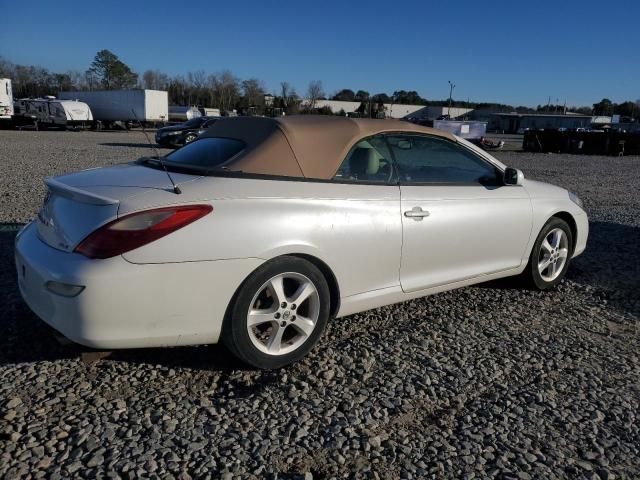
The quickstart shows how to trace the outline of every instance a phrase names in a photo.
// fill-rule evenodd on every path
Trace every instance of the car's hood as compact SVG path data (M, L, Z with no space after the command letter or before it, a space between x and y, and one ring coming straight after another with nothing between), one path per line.
M567 190L563 188L547 183L525 178L523 185L529 193L532 198L566 198L568 194Z
M183 125L174 125L176 126L171 126L163 127L157 130L157 133L161 134L169 132L189 130L190 128Z

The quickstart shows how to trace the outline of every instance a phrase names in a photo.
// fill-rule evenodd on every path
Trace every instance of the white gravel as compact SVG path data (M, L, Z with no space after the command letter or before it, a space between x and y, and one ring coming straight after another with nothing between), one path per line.
M588 250L572 264L567 278L556 291L543 293L522 289L508 281L457 290L332 321L320 344L305 360L289 368L270 372L248 370L238 365L221 346L123 351L89 365L79 360L80 347L59 345L45 326L23 304L16 288L13 261L13 231L0 231L0 478L140 478L314 478L496 478L515 479L564 477L598 479L640 477L640 359L639 352L640 282L640 159L501 152L497 155L503 162L525 170L525 175L574 189L584 199L592 221ZM140 132L0 132L0 223L24 222L35 215L43 194L42 177L79 169L122 162L150 152Z

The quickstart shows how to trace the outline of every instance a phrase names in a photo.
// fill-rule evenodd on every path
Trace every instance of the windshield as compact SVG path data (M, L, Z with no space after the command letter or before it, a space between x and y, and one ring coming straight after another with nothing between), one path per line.
M200 126L206 119L201 117L197 117L188 121L183 124L184 127L191 128Z
M219 167L244 149L245 145L243 141L227 138L211 137L196 140L173 152L165 157L165 162L167 166L173 166L199 170L208 170Z

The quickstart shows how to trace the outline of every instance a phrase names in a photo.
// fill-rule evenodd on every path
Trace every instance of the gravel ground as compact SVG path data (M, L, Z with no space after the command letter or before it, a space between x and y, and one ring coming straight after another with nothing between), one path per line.
M334 320L318 346L304 361L276 372L251 371L237 364L221 346L123 351L91 364L81 362L79 346L59 346L48 329L23 305L14 283L12 231L0 232L0 477L165 478L487 478L523 479L561 477L599 479L640 477L640 360L639 356L640 278L640 159L498 152L501 161L525 170L525 175L571 188L584 199L592 221L588 250L572 264L566 280L555 291L543 293L522 289L508 281L476 286ZM43 194L42 177L67 171L119 162L144 154L149 150L141 133L0 132L0 223L23 222L35 214Z

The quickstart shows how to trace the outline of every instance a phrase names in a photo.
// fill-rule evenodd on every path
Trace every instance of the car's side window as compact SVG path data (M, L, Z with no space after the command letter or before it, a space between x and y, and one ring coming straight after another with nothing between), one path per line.
M400 182L411 183L432 183L465 184L497 185L499 177L497 168L467 149L446 139L433 136L409 135L389 135L387 138L396 160Z
M388 183L393 177L393 165L391 155L387 144L383 136L379 135L363 139L353 146L340 166L334 177L334 180L341 181L359 182L368 183Z

